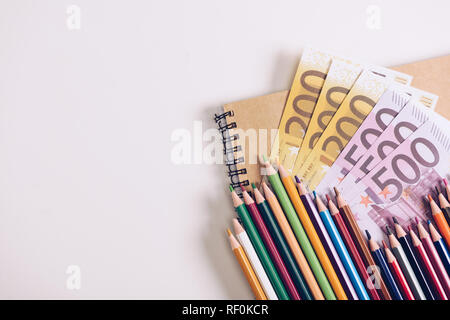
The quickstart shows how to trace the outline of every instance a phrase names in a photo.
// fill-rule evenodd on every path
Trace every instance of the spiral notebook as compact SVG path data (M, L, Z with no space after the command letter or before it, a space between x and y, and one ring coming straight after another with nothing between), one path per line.
M247 185L252 182L261 182L261 172L257 157L261 154L270 154L270 149L277 130L288 94L288 90L227 104L224 105L224 113L214 116L223 137L225 159L229 178L232 186L236 187L241 183ZM439 101L435 110L450 121L450 78L446 75L450 74L450 55L421 61L396 67L394 69L414 76L412 85L433 93L439 96ZM255 138L252 134L256 134L256 146L249 147L249 141ZM267 133L267 139L263 136Z

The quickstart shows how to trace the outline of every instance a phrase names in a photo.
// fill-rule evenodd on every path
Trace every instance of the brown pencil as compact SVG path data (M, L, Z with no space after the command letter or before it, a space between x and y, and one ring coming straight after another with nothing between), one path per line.
M369 249L350 208L337 189L338 188L334 188L334 189L339 210L350 233L353 240L356 245L361 256L362 257L367 268L370 266L380 286L380 293L384 300L393 300L387 288L385 283L382 278Z
M445 197L439 190L436 186L436 188L438 196L439 204L441 209L444 214L445 218L446 219L448 224L450 224L450 204Z

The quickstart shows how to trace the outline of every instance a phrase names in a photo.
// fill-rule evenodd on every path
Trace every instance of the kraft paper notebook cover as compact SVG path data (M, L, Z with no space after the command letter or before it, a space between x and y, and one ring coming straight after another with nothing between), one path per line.
M275 135L271 134L271 130L277 130L288 94L287 90L271 94L231 103L224 105L224 113L214 117L224 138L224 152L226 156L226 163L231 183L235 188L240 183L247 185L251 182L261 182L260 168L257 157L260 154L270 154L270 149ZM391 68L413 76L412 86L428 91L439 96L439 99L435 111L450 120L450 55L439 57ZM255 129L257 148L249 148L248 143L251 135L247 134L243 140L241 134L249 129ZM267 139L260 139L259 129L263 129L267 134Z

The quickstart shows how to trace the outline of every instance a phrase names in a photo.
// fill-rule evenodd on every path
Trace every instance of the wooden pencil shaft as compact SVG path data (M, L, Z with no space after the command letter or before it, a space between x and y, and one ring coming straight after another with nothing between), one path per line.
M319 286L309 265L307 260L303 253L292 229L278 201L274 195L264 182L263 185L264 193L271 209L274 214L277 221L294 256L298 265L300 268L302 273L315 300L324 300L325 298L321 291Z
M398 238L402 248L416 276L425 295L427 300L435 300L436 298L431 285L428 280L427 276L414 252L412 247L409 242L408 238L405 236L403 236Z
M288 300L289 296L284 287L276 269L275 268L266 249L248 212L244 204L242 204L235 208L237 213L244 225L246 231L255 249L266 272L279 299Z
M395 281L386 261L380 248L376 250L372 251L373 257L376 263L380 269L382 276L388 286L391 295L393 300L403 300L403 298L399 289Z
M330 236L342 262L346 271L350 278L351 284L356 292L359 299L362 300L370 300L370 298L361 279L342 239L338 231L328 210L319 208L320 212L320 216Z
M253 270L250 263L245 254L242 247L233 249L234 253L242 270L244 273L256 299L259 300L268 300L258 280L256 275Z
M267 202L263 200L263 202L257 204L258 208L267 227L284 262L293 281L295 286L301 295L302 299L308 300L312 300L312 296L306 284L306 282L299 268L296 263L292 254L288 247L279 227L276 222L272 212Z
M267 228L255 203L246 204L248 210L266 248L284 285L284 287L288 293L290 298L296 300L300 300L301 298L283 261L279 253Z
M373 300L380 300L380 296L379 296L377 291L371 282L370 277L365 266L363 261L349 232L339 211L332 216L339 231L355 263L358 270L359 274L364 281L365 286Z
M392 252L396 258L398 263L412 292L416 300L426 300L426 297L415 274L401 245L392 248Z
M353 300L358 300L358 295L352 283L333 243L331 238L311 197L309 194L301 194L300 198L314 228L327 255L328 256L332 266L338 277L339 281L345 292L348 297Z
M367 268L370 266L376 266L375 262L367 245L366 241L363 236L355 220L352 212L348 205L339 208L342 217L347 227L351 234L353 240L356 245L361 256L363 258ZM382 277L377 268L373 269L374 274L378 281L379 287L380 285L379 293L383 298L385 300L392 300L390 293Z
M289 222L304 253L314 274L323 294L327 300L335 300L336 297L314 250L298 217L286 191L277 173L269 175L268 178L273 188Z

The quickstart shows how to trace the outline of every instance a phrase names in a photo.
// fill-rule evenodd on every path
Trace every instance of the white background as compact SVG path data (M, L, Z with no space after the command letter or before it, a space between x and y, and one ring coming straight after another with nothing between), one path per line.
M1 0L0 6L0 298L143 298L241 299L253 297L224 236L233 214L224 167L219 165L174 165L171 160L171 133L181 127L193 131L193 120L203 120L203 130L214 126L211 117L223 103L289 88L303 46L310 44L361 60L389 66L450 53L449 1L229 1L105 1L94 0L48 1ZM81 7L81 30L68 30L66 9L71 3ZM81 267L81 290L68 290L66 269L70 264ZM367 6L374 4L381 9L381 30L367 28Z

